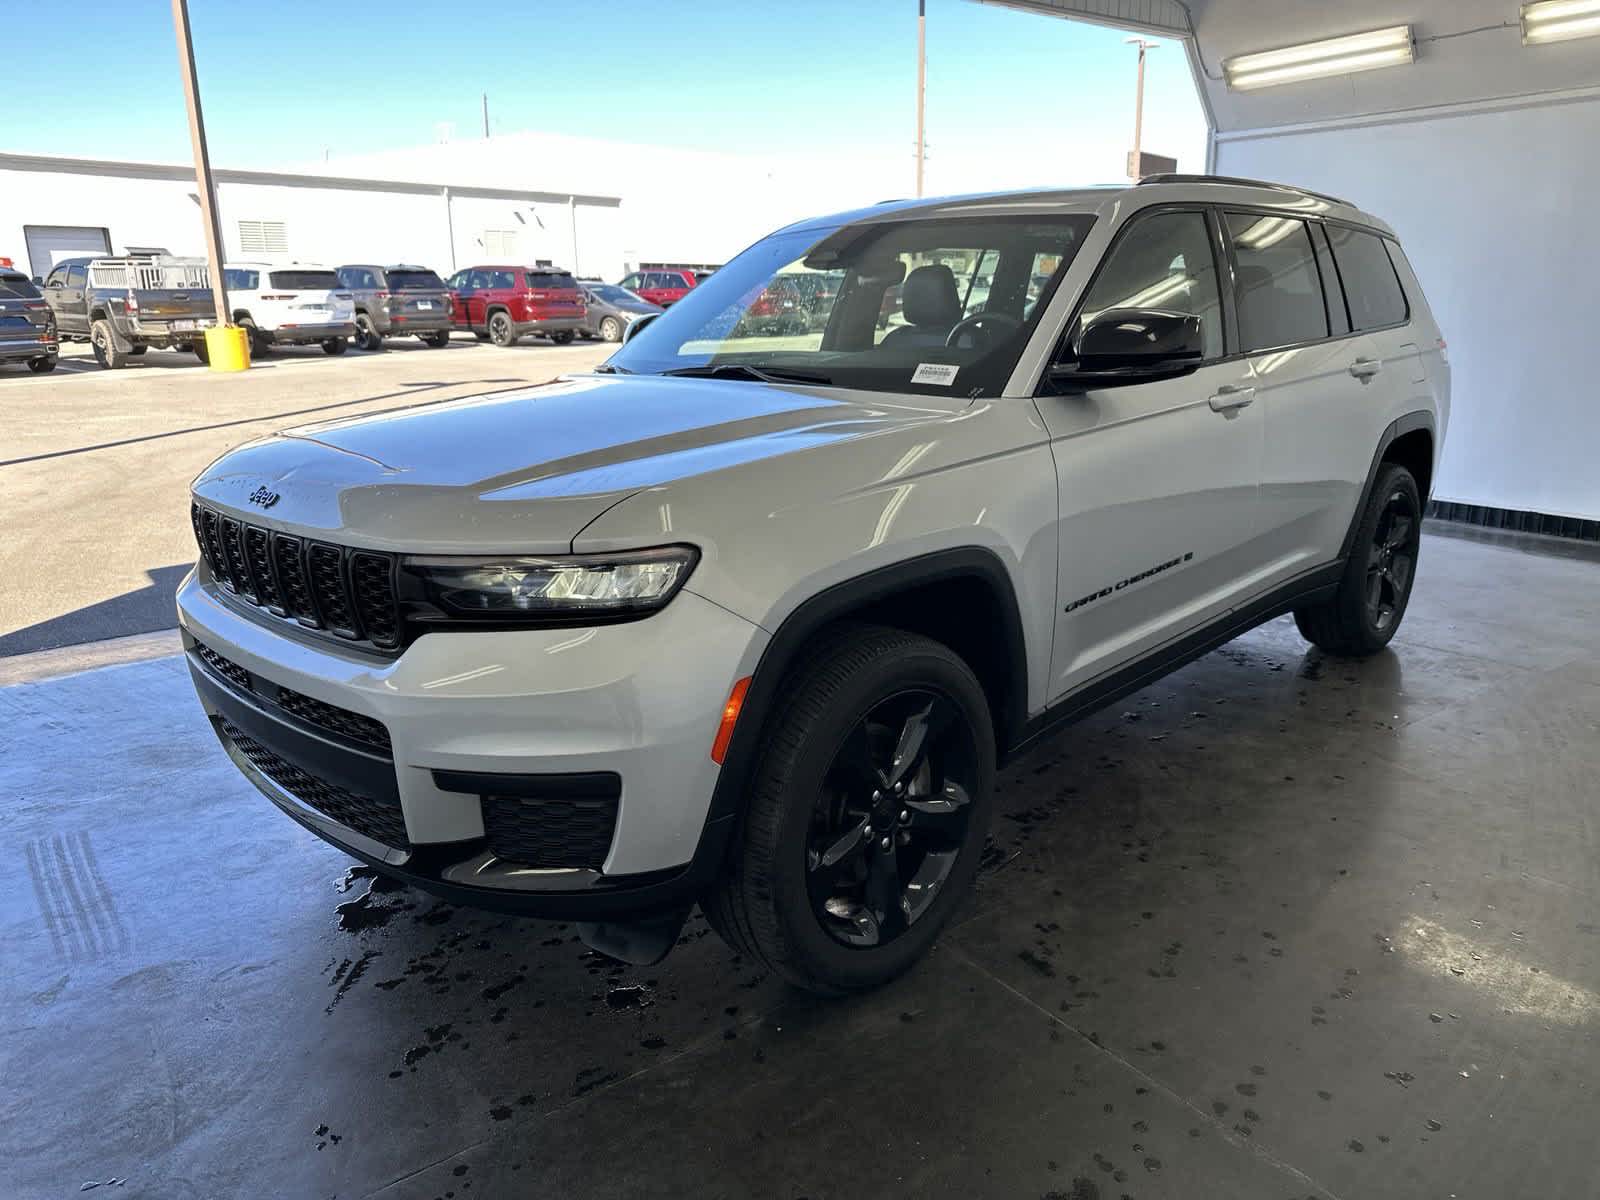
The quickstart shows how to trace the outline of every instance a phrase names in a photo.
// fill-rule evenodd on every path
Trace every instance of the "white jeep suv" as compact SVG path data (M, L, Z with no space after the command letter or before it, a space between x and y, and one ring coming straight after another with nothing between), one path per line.
M225 264L224 273L228 305L234 320L248 332L251 354L259 356L271 345L319 344L327 355L344 354L356 329L353 295L342 287L335 269L311 264L272 265L260 263Z
M540 387L310 426L229 452L194 481L192 517L202 557L178 596L184 643L203 706L239 769L293 819L379 870L460 903L581 922L590 945L640 963L665 954L694 902L730 944L803 987L833 994L882 982L924 952L972 879L982 853L997 765L1049 731L1285 611L1310 641L1337 655L1376 653L1402 621L1417 564L1421 518L1449 413L1445 345L1392 231L1343 201L1290 188L1209 177L1168 177L1138 186L899 202L788 226L754 245L663 315L641 321L605 366ZM745 335L747 314L779 279L827 273L826 304L802 335Z

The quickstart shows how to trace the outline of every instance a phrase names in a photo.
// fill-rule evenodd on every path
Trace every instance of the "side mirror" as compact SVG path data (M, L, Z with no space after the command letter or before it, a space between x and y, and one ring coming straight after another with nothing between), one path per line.
M623 332L622 343L624 346L645 327L657 319L662 314L658 312L643 315L636 320L627 324Z
M1048 376L1056 382L1104 385L1180 375L1198 368L1204 356L1202 321L1198 316L1160 310L1114 309L1098 313L1083 326L1076 337L1073 358L1051 365Z

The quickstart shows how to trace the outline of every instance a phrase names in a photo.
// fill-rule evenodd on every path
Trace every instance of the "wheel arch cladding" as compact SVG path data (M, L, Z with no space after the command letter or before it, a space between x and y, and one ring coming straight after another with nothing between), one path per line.
M1436 441L1436 424L1433 412L1422 410L1404 415L1392 422L1378 439L1365 484L1360 492L1340 553L1340 559L1347 558L1352 551L1366 503L1382 465L1387 462L1395 462L1407 467L1416 478L1420 497L1425 507L1430 494ZM1413 463L1425 463L1425 471L1419 475Z
M778 701L781 682L803 658L807 646L821 631L845 621L882 625L928 636L949 646L972 668L988 698L996 732L996 761L1004 761L1008 748L1017 741L1026 718L1028 671L1021 616L1012 582L1001 560L987 548L965 547L940 551L881 568L825 589L796 608L778 627L757 665L712 801L709 818L724 817L741 809L746 785L759 755L764 728Z

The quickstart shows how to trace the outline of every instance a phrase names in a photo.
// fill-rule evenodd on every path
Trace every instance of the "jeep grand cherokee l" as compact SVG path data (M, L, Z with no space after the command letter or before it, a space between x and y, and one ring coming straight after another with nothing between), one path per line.
M1391 229L1343 201L1286 187L1176 176L1119 190L1036 192L899 203L793 224L753 246L664 314L638 324L606 365L541 387L313 425L230 451L194 481L191 513L202 556L177 597L187 658L206 713L239 769L286 814L378 870L458 902L579 922L589 944L636 962L664 955L694 902L729 943L800 986L831 994L878 984L925 952L975 875L998 766L1037 738L1282 612L1330 654L1372 655L1403 620L1418 562L1421 515L1448 418L1449 372L1439 331ZM837 274L839 290L822 326L781 341L740 330L773 278L805 270ZM895 287L901 322L879 329L884 293Z

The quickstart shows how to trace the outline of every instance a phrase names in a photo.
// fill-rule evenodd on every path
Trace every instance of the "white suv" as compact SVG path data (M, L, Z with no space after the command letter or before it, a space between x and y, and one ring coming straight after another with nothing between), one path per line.
M344 354L356 329L353 296L341 286L335 269L311 264L274 265L259 263L238 263L224 265L228 307L235 321L247 330L252 355L260 355L271 345L319 343L326 354Z
M379 870L460 903L581 922L589 944L635 962L664 955L695 901L728 942L799 985L828 993L874 985L925 951L978 868L998 764L1047 732L1285 611L1310 640L1333 654L1370 655L1389 642L1404 614L1417 562L1421 516L1448 417L1449 367L1420 288L1390 229L1338 199L1250 181L1171 176L1138 186L895 203L792 225L757 243L663 315L639 321L607 365L539 388L312 426L233 450L194 481L192 516L202 558L178 595L184 642L204 708L239 768L289 816ZM748 311L784 277L818 272L840 281L803 336L746 335ZM901 322L879 329L881 308L897 298Z

